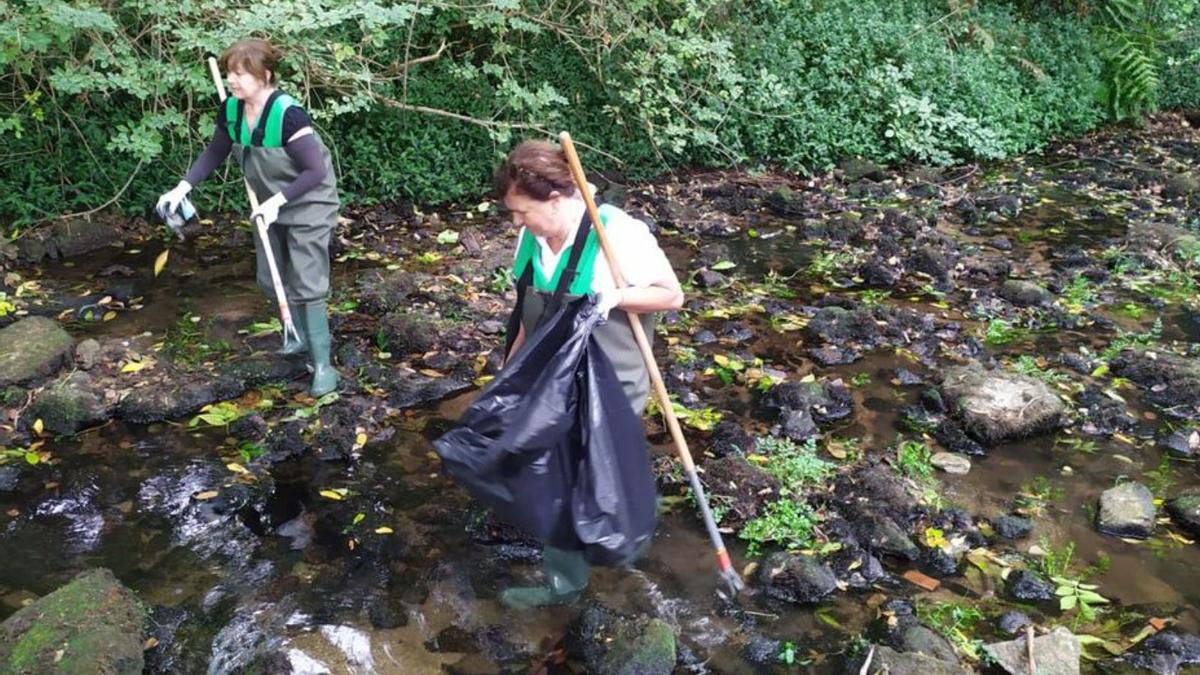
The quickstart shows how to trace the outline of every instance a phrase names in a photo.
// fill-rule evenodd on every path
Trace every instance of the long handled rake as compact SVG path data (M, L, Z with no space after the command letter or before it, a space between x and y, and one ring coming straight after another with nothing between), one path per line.
M686 442L676 417L664 383L642 325L634 312L628 312L633 334L646 364L654 391L697 501L718 561L719 573L734 596L745 588L744 582L733 566L708 504L707 498ZM617 287L622 288L625 284L601 221L587 181L569 133L564 130L558 137L569 164L575 181L585 201L589 215Z
M283 345L285 349L293 349L303 341L293 321L289 306L268 233L268 226L262 216L256 216L253 223L257 231L270 272L281 319ZM227 97L219 66L215 58L209 56L208 65L220 100L223 104ZM259 204L256 196L248 181L244 179L244 184L252 212L257 211Z

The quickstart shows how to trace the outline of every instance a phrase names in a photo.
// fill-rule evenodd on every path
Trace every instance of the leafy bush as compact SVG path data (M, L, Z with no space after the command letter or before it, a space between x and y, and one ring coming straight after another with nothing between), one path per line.
M282 0L249 6L227 0L120 2L116 0L11 0L0 4L0 135L5 147L0 176L0 216L17 225L108 203L134 213L177 180L211 133L216 105L204 58L244 35L269 35L287 54L280 68L283 87L303 99L332 150L345 197L365 203L401 199L435 202L476 195L485 189L491 164L517 139L570 129L583 147L588 168L643 178L683 164L764 163L795 171L824 170L845 156L938 163L1007 156L1037 147L1056 135L1086 130L1103 121L1102 68L1112 76L1117 39L1150 40L1162 91L1142 100L1121 89L1121 101L1181 105L1198 103L1196 0L1153 0L1136 22L1097 29L1099 19L1027 2L1014 5L925 0L637 0L619 3L558 3L541 0L394 2L379 0ZM213 181L195 194L201 209L245 208L238 181Z

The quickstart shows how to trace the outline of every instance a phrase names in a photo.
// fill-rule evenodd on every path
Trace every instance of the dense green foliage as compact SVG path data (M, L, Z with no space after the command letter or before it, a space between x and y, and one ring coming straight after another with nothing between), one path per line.
M334 152L346 195L363 202L408 198L432 203L480 193L491 165L515 138L570 129L578 141L605 152L587 152L587 164L641 178L681 164L769 164L796 171L823 170L843 156L860 155L887 162L947 163L966 158L997 158L1036 148L1058 134L1074 133L1160 106L1200 105L1200 44L1197 0L1102 0L1059 8L1055 2L974 3L967 0L633 0L617 3L559 3L542 0L395 2L384 0L277 0L249 5L224 1L0 0L0 140L0 217L20 223L100 205L117 195L116 205L134 211L174 184L212 131L215 99L203 58L244 35L268 35L285 50L284 87L305 101ZM240 206L237 182L213 180L195 193L200 208Z

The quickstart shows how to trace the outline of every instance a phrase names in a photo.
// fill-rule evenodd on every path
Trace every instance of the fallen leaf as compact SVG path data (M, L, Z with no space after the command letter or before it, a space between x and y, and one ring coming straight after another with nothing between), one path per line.
M391 528L386 526L381 526L374 530L376 534L386 535L387 534L391 534L395 531Z
M199 501L203 501L213 499L219 495L219 491L215 490L208 490L194 494L193 498Z
M355 445L359 447L365 446L368 440L367 434L363 433L358 433L355 440Z
M111 310L103 314L102 321L107 322L112 320L117 317L117 312Z
M343 495L333 490L320 490L319 495L331 500L340 501L344 499Z
M226 465L227 469L235 473L242 474L250 473L245 467L238 463L234 462Z
M43 421L39 418L34 422L33 429L36 434L41 435L43 432L44 426Z
M154 276L157 278L166 266L169 256L170 249L164 249L157 257L154 264Z

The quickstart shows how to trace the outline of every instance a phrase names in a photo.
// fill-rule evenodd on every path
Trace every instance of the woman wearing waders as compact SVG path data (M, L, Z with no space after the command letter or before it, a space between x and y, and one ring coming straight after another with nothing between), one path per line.
M598 311L606 317L613 308L639 313L648 339L653 337L654 312L681 308L684 296L673 269L646 224L609 205L599 206L599 215L627 287L617 288L563 151L554 143L528 140L516 147L495 173L495 187L515 225L521 227L513 267L519 298L510 326L506 363L524 344L526 338L552 313L546 309L559 289L566 300L595 293ZM544 585L505 589L499 597L504 604L518 608L567 603L577 598L587 585L590 569L581 552L563 550L544 547ZM592 333L613 366L632 409L641 416L650 390L648 371L636 343L625 311L616 311Z
M337 388L338 374L329 361L331 345L326 300L329 290L330 259L329 242L338 217L339 199L329 152L312 127L308 113L291 97L276 88L279 51L264 39L243 39L230 47L220 56L220 65L227 74L232 95L219 107L213 139L177 186L159 198L159 206L172 213L195 185L205 179L232 152L260 203L251 219L263 217L290 308L302 341L278 353L289 355L308 352L313 372L310 394L317 398ZM271 275L257 228L252 228L255 236L257 283L269 297L275 299Z

